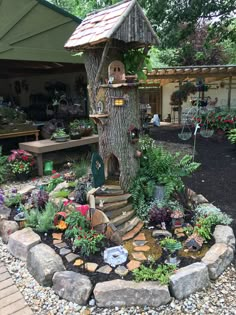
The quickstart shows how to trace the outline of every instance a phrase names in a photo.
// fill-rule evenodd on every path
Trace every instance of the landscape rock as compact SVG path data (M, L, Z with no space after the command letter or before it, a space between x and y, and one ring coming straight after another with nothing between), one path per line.
M24 261L26 261L29 250L33 247L41 242L40 236L34 232L33 231L30 227L17 231L10 235L8 243L8 249L12 255Z
M106 224L110 221L109 220L105 214L105 213L100 210L98 210L96 209L94 213L93 215L92 213L91 222L91 226L94 227L95 227L102 224Z
M29 271L39 284L43 286L52 286L52 279L55 272L64 271L65 269L61 257L57 254L55 252L52 248L45 244L38 244L29 250L27 258L27 267Z
M199 194L197 195L196 195L192 197L192 201L196 203L197 205L199 204L208 203L208 201L203 195Z
M140 252L138 251L142 252L146 252L150 250L150 247L148 245L144 245L142 246L138 246L134 248L134 251Z
M74 263L72 264L75 266L80 266L84 264L84 261L81 259L76 259Z
M139 233L134 239L134 241L145 241L146 239L145 235L142 231L142 233Z
M134 260L130 260L130 262L125 266L127 267L129 271L131 271L140 267L141 263L141 262Z
M229 266L233 259L234 255L234 251L233 248L222 243L218 243L213 245L202 259L202 262L206 264L208 268L209 274L210 279L216 280L223 272L226 268L228 266Z
M111 240L111 241L117 245L120 245L122 242L121 234L120 233L114 225L113 225L110 221L107 225L105 234L107 239Z
M112 268L108 265L104 265L106 266L103 266L98 269L97 268L97 272L105 274L110 274L112 270Z
M18 191L17 193L21 195L23 195L33 191L33 190L37 188L36 187L35 185L27 184L23 186L24 187L19 190Z
M157 284L157 282L143 282L137 283L133 281L115 280L110 281L97 283L94 290L94 296L98 307L119 307L123 306L127 307L132 306L144 306L146 305L156 307L168 303L171 299L168 288L167 286L162 286Z
M3 219L4 220L0 220L0 236L1 236L4 243L8 243L9 237L12 233L16 232L19 228L19 225L14 221L10 221Z
M213 234L214 240L215 238L215 243L223 243L231 247L232 247L233 250L235 250L235 236L233 230L230 226L224 225L217 225Z
M141 261L145 261L147 259L145 255L144 256L143 252L136 252L132 253L133 258L136 260Z
M203 263L198 262L182 268L181 268L174 274L170 277L170 289L172 294L175 298L180 300L184 298L197 291L207 287L209 284L209 278L207 266Z
M10 216L11 211L12 210L4 205L1 205L0 208L0 220L3 219L4 219L8 220Z
M59 252L59 253L61 256L65 256L71 253L71 250L67 248L61 248Z
M90 262L86 262L88 263L85 263L85 269L90 272L95 272L97 270L98 266L98 264Z
M80 257L79 256L79 255L73 253L69 253L69 254L65 256L65 257L67 261L67 262L71 263Z
M53 277L53 290L62 298L77 304L82 305L86 305L92 291L92 284L88 277L72 271L64 271L60 272L56 272Z
M63 182L58 184L53 191L51 191L49 195L50 197L54 195L56 193L54 192L58 192L60 191L68 188L69 187L69 183L65 181Z
M120 230L121 235L123 235L122 240L125 241L131 239L136 235L137 235L142 228L144 224L143 222L139 221L138 223L133 229L126 233L124 228ZM134 217L134 222L137 222L138 220L137 221ZM125 233L127 234L124 234Z
M122 266L118 266L115 270L114 272L122 277L126 276L127 275L129 271L126 267Z
M161 230L161 229L159 230L153 230L152 235L152 237L156 238L161 237L172 237L172 235L169 231L165 230Z

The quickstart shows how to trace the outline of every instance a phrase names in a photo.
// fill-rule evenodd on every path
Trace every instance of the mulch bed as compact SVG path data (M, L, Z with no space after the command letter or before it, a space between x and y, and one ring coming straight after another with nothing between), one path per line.
M236 232L236 213L235 209L236 203L236 147L229 142L226 137L220 138L216 135L214 135L210 138L204 138L198 134L197 137L196 148L197 154L195 157L195 161L200 162L202 166L190 178L186 178L185 182L187 186L196 192L205 196L212 203L223 211L232 216L234 220L232 224L235 234ZM187 141L183 141L178 138L178 134L181 130L181 128L165 127L154 128L151 130L150 135L156 140L165 141L169 143L179 143L179 150L181 150L181 144L188 144L193 145L193 137Z

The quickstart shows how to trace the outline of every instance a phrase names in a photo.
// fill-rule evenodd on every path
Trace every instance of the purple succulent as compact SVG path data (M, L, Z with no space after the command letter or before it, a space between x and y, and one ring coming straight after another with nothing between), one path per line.
M163 222L168 223L171 221L171 217L170 216L171 212L169 208L165 206L159 206L155 204L153 204L149 212L149 219L151 223L156 224L160 224Z
M17 193L17 188L12 188L12 192L11 190L12 193Z

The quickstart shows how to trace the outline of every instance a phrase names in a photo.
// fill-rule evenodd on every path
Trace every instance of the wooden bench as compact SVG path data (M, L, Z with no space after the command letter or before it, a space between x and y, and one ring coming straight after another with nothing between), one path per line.
M39 132L39 130L35 129L34 130L18 131L11 132L5 133L0 133L0 139L12 138L26 136L35 135L36 142L38 140Z
M93 135L91 136L86 137L76 140L69 140L65 142L57 142L53 140L48 140L50 139L44 140L36 141L20 143L19 144L20 149L25 150L35 155L37 159L38 175L41 176L43 175L43 153L52 152L60 150L62 150L85 145L98 143L98 135Z

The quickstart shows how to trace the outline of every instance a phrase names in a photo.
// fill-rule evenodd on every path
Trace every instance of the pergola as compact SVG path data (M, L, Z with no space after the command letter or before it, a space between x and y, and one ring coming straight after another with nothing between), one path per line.
M163 86L169 83L179 83L180 86L184 82L189 82L194 81L198 78L204 79L204 83L208 84L212 82L219 81L224 79L228 79L228 97L227 104L230 109L231 102L231 92L233 83L231 78L236 77L236 65L205 65L203 66L196 66L176 67L172 67L158 68L154 69L150 72L145 71L147 76L147 80L142 82L143 85L147 87L154 86Z

